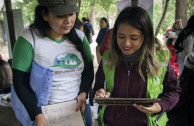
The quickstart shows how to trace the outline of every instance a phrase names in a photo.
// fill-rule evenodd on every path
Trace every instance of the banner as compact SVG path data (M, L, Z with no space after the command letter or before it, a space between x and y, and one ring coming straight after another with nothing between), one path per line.
M148 14L149 14L151 19L153 19L153 0L138 0L138 6L139 6L145 9L146 11L147 9ZM125 7L130 6L131 6L131 0L126 0L124 1L118 1L117 4L117 12L120 13Z
M19 35L20 34L23 32L24 28L22 16L22 13L20 9L17 9L13 10L13 15L14 25L16 40ZM3 13L5 21L5 29L6 27L5 31L7 35L8 46L9 50L9 57L11 60L12 56L11 45L8 29L8 25L6 12L4 11Z

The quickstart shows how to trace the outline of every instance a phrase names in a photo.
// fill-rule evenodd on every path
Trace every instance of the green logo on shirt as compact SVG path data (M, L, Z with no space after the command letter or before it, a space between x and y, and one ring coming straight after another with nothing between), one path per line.
M55 59L54 64L52 67L61 67L65 68L70 69L78 67L81 63L82 61L77 57L78 56L72 53L68 53L70 54L62 54L58 55Z
M159 76L155 76L154 78L155 80L154 85L155 83L155 86L159 85L161 81L161 80Z

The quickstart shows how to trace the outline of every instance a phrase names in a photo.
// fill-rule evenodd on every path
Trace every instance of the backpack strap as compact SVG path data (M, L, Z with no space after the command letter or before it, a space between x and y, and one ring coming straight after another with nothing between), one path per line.
M34 49L35 51L35 39L34 34L32 30L33 29L29 29L31 33L33 41ZM34 59L34 50L33 52L33 61Z

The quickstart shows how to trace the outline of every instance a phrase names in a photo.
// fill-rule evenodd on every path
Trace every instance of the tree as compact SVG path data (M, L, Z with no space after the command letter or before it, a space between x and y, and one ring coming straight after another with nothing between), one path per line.
M188 5L187 12L189 17L193 15L194 15L194 1L192 0L188 0Z
M13 4L13 9L21 9L22 11L23 19L24 23L32 23L34 19L34 13L35 7L36 7L38 3L37 4L37 0L23 0L23 2L18 1L14 3Z
M105 17L111 21L112 21L111 24L112 25L114 21L115 20L117 15L117 11L116 2L118 0L105 0L107 1L103 0L82 0L81 2L81 6L79 16L79 18L86 17L90 17L91 21L91 23L92 23L94 27L96 23L97 27L99 23L98 23L101 17Z
M138 6L138 0L131 0L131 6Z
M89 17L91 22L94 27L95 23L95 5L101 2L99 1L101 0L81 0L83 1L79 0L81 1L80 5L81 4L80 8L80 12L79 16L80 18L85 17Z
M81 0L78 0L78 6L80 9L81 5Z
M91 3L91 8L90 19L93 26L95 25L95 9L94 11L95 7L94 2L92 5Z
M168 5L168 9L167 10L166 15L163 22L160 27L159 32L159 34L164 34L167 29L172 28L173 22L174 24L175 16L175 8L176 0L170 0ZM162 0L159 0L154 2L153 17L154 30L156 31L157 28L160 21L161 17L163 13L164 7L162 4Z
M187 22L187 13L188 1L186 0L176 0L176 9L175 16L175 20L178 19L182 19L183 26L185 26Z
M166 4L166 0L162 0L162 9L164 10Z
M159 32L159 30L165 18L168 6L169 2L169 0L166 0L165 6L163 12L162 16L158 25L156 29L155 35L156 37Z

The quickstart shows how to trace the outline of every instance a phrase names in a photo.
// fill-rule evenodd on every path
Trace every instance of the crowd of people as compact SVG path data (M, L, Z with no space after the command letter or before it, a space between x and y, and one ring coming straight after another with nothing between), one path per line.
M126 7L118 14L113 28L110 28L108 19L102 16L99 21L99 29L96 40L92 40L94 33L94 27L88 17L78 18L79 8L76 0L53 1L47 0L37 0L38 4L35 9L35 15L34 22L17 39L13 51L13 58L11 64L13 76L13 84L11 88L11 102L16 117L23 126L48 126L49 122L43 113L41 107L70 101L77 100L76 112L81 111L86 126L92 126L92 113L90 107L96 101L92 98L136 98L161 99L148 106L143 104L133 104L115 105L111 106L105 105L98 106L98 125L101 126L194 126L194 92L194 14L190 17L185 28L183 25L181 19L176 19L171 29L167 30L165 34L166 45L163 45L154 35L153 24L146 10L141 7ZM96 56L98 65L97 72L94 73L93 57L91 51L90 44L96 41ZM179 77L177 78L172 62L172 58L175 53L178 59ZM169 51L170 47L174 49Z

